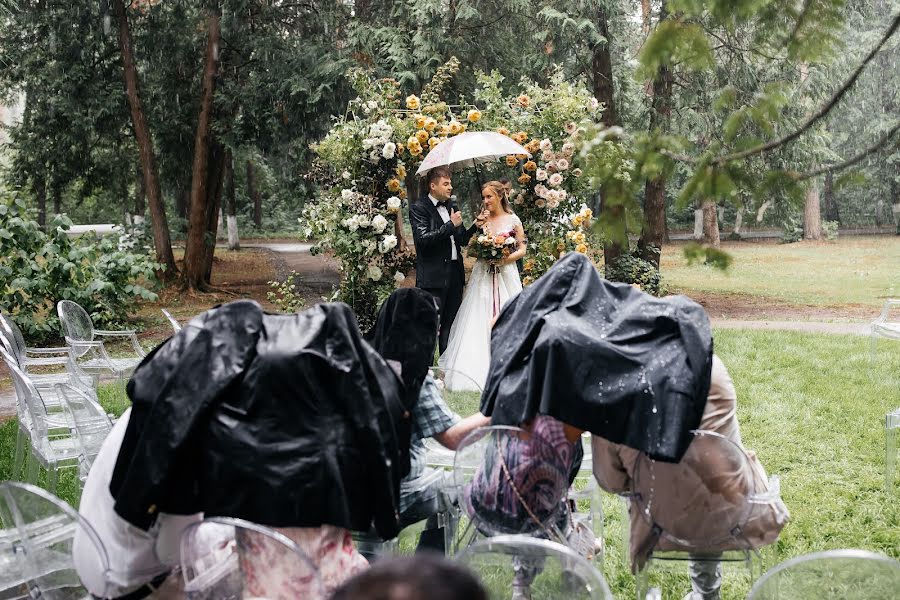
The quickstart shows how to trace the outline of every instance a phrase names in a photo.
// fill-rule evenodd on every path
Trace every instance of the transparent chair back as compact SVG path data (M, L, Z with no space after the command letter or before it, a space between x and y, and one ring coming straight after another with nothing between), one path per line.
M91 318L84 308L75 302L68 300L60 300L57 305L57 310L62 326L65 337L77 342L90 342L94 340L94 329Z
M91 572L99 575L105 595L109 561L103 544L90 524L65 502L44 490L28 484L16 482L1 482L0 487L0 598L44 598L52 600L90 597L75 569L73 557L77 552L79 564L88 566ZM76 532L82 543L75 542Z
M104 441L112 429L112 422L96 399L87 392L69 385L57 384L55 388L70 420L75 430L77 443L81 453L80 460L80 480L85 481L88 473Z
M475 542L460 553L456 559L473 571L486 589L491 600L523 599L540 600L612 600L613 597L603 576L591 563L562 544L526 536L497 536Z
M185 597L190 600L240 600L244 598L258 597L273 600L296 598L324 598L324 588L315 565L297 544L284 535L270 528L238 519L226 518L209 518L188 527L181 537L181 563L185 586Z
M833 550L800 556L784 562L769 570L751 589L748 600L797 600L801 599L830 600L856 599L861 600L893 600L900 597L900 562L885 556L862 550Z
M564 502L568 488L568 467L556 449L540 436L516 427L492 426L475 430L462 441L455 455L453 481L460 505L480 533L487 536L521 534L564 540L559 525L565 523L567 512Z
M171 315L169 311L165 309L161 309L161 311L167 319L172 327L175 333L181 331L182 327L180 323Z
M652 460L645 454L641 454L635 463L632 497L637 509L657 535L666 538L671 544L687 550L710 551L751 548L741 534L746 526L772 497L778 497L777 477L772 479L768 490L753 477L754 469L746 452L737 444L715 432L699 430L693 432L694 438L680 463L674 464ZM696 515L698 507L703 507L703 518L685 518L686 515Z

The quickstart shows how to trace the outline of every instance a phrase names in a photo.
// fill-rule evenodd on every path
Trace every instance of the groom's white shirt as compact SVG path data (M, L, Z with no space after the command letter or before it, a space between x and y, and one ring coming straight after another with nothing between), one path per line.
M448 211L445 206L439 206L439 201L430 194L429 193L429 198L437 210L438 213L441 217L444 223L450 222L450 217ZM458 257L457 256L456 244L454 242L453 238L450 239L451 247L451 260L455 261Z

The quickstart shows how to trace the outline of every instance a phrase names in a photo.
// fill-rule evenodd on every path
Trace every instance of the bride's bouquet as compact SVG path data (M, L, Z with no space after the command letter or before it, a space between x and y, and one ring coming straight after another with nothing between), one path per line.
M468 246L467 251L468 256L473 256L480 259L486 260L491 266L493 270L499 269L499 261L509 256L515 249L517 242L515 236L515 231L504 232L497 234L493 234L488 231L484 231L483 233L477 236L473 236Z

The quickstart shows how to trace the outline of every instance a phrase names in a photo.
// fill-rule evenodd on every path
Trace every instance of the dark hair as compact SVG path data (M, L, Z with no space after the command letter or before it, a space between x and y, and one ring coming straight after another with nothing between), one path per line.
M439 555L420 554L412 556L378 561L372 567L347 581L333 593L330 600L488 600L487 593L473 574L461 566Z
M426 186L430 188L431 183L436 181L441 178L451 178L451 172L449 167L443 166L439 166L432 169L428 172L426 182Z
M482 192L489 187L493 190L500 200L502 210L509 214L514 214L509 203L509 189L500 181L493 180L485 183L480 187Z

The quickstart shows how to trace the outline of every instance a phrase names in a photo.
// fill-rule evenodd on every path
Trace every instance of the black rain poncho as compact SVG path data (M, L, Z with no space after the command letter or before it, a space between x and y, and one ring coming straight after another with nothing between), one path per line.
M235 517L274 527L315 527L325 524L368 532L373 522L380 536L393 537L399 531L399 484L409 460L409 409L403 404L403 383L381 357L363 338L350 307L339 303L320 304L298 314L266 314L255 301L236 301L203 313L141 361L126 388L134 406L110 486L117 514L137 527L148 530L159 512Z
M709 319L701 306L682 295L656 299L628 285L604 281L584 254L570 253L505 306L496 323L491 336L491 365L481 403L481 412L492 417L492 425L519 425L543 413L607 439L647 453L656 460L678 462L692 439L690 431L699 426L709 389L712 364L712 340Z

